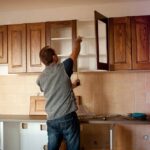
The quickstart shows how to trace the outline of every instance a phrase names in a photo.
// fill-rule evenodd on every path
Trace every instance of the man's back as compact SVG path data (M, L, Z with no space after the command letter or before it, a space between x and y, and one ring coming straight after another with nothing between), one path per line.
M52 120L68 114L72 112L77 110L76 102L75 101L75 97L72 89L72 85L68 76L65 70L64 64L62 63L58 64L51 64L45 68L45 69L40 76L37 81L38 85L40 85L41 89L44 93L44 95L46 99L46 106L45 106L47 114L48 114L48 120Z

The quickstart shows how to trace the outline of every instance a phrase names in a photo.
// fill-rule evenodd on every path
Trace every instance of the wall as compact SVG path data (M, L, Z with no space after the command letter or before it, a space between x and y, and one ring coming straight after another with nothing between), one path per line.
M4 9L2 4L0 7L0 24L12 24L21 23L38 22L54 20L76 19L83 20L89 20L94 19L94 10L96 10L108 17L119 16L143 15L147 15L150 14L150 8L149 10L150 2L150 1L145 0L141 1L133 1L121 2L115 3L117 2L95 4L95 3L88 5L88 3L80 5L65 5L65 4L61 7L54 7L49 4L45 3L39 4L32 3L28 6L21 4L18 3L14 9L12 9L13 5L12 3L8 3Z
M150 88L150 73L142 71L140 72L110 72L80 73L79 75L81 79L81 84L82 84L79 88L74 90L76 95L81 95L83 100L81 101L93 112L99 114L104 114L111 113L118 114L116 113L122 114L126 114L132 112L141 112L150 113L150 92L149 94ZM1 75L0 78L0 108L0 114L28 114L29 110L29 105L30 95L34 96L40 93L39 89L35 82L38 75L33 74L27 75L9 75L5 76ZM76 79L76 74L73 74L72 80Z
M81 80L81 86L74 90L75 94L82 96L82 101L83 105L87 107L91 112L98 114L105 114L109 113L114 114L125 114L133 112L142 112L150 114L150 93L149 95L150 87L150 72L140 71L142 72L108 72L86 73L80 73L79 76ZM7 76L0 76L0 114L29 114L30 96L36 95L40 92L35 82L38 75L9 75ZM150 135L150 130L149 125L145 126L139 125L138 126L132 125L126 126L117 126L116 131L118 137L116 140L115 145L117 148L117 150L130 150L130 148L133 150L149 150L149 141L144 140L144 135ZM85 132L84 135L87 139L83 141L90 150L94 147L96 147L95 144L96 142L97 147L105 142L98 143L98 137L102 130L97 127L91 127L91 129L86 126L82 128L87 130L90 132ZM76 77L75 73L72 79L73 81ZM91 139L92 136L96 137ZM88 142L92 140L94 142ZM105 126L101 129L106 128ZM94 129L97 128L97 130Z

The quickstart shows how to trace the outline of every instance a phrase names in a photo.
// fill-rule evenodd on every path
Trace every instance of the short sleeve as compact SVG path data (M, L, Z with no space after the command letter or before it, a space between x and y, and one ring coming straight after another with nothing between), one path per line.
M69 58L64 61L63 62L65 69L65 70L69 77L71 77L71 76L73 72L73 60L70 58Z
M39 87L41 92L43 92L42 87L41 89L39 78L36 80L36 83Z

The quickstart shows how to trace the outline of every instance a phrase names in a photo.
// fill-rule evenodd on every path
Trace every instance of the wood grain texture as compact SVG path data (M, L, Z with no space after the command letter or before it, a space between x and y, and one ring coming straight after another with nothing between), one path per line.
M9 69L9 73L15 73L26 72L26 25L24 24L21 24L17 25L9 25L8 28L8 61L9 59L8 65Z
M110 28L109 29L110 38L109 38L110 62L110 69L113 70L120 70L131 69L132 65L131 64L131 37L130 22L130 18L128 17L122 17L118 18L110 18L109 25Z
M8 48L7 43L7 25L3 25L5 26L0 26L0 64L6 64L8 61L8 51L7 46Z
M27 24L27 72L41 72L44 68L44 66L41 62L39 57L39 53L41 49L45 46L45 23L30 23L32 24Z
M150 69L150 16L143 16L141 17L132 17L131 28L132 26L132 53L133 65L133 69Z
M45 108L45 100L43 96L31 96L30 99L30 110L29 114L32 115L46 115Z

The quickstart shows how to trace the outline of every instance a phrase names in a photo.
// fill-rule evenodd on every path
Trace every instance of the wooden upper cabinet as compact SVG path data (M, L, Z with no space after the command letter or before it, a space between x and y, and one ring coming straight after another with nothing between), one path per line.
M8 28L8 63L9 73L13 73L26 72L26 25L24 24L20 24L18 25L9 25Z
M7 26L3 25L5 26L0 26L0 64L6 64L8 62L7 55L7 50L8 52L7 45Z
M74 42L76 38L77 34L77 25L76 20L66 20L68 21L63 21L47 22L46 25L46 45L48 45L54 49L55 49L61 63L64 59L65 59L69 57L72 51ZM77 63L75 63L74 67L74 71L78 70L77 69Z
M45 23L34 23L32 24L27 24L27 72L40 72L44 69L44 65L41 62L39 57L39 53L42 47L43 48L45 45Z
M130 22L130 18L128 17L121 17L117 18L110 18L109 21L109 40L110 64L110 70L119 70L130 69L132 68L131 59L131 33Z
M150 16L143 16L139 17L132 17L131 19L132 37L132 53L133 65L133 69L142 69L147 70L145 69L150 69Z
M9 25L8 28L8 37L9 63L9 73L15 73L34 72L41 72L44 67L41 62L39 56L39 52L41 48L45 46L45 23L34 23L32 24L27 24Z

